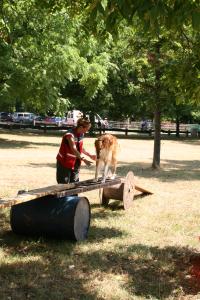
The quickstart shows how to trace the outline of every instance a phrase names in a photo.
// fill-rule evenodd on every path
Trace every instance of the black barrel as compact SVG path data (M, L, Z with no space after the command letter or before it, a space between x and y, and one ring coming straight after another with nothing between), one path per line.
M86 239L90 224L90 218L91 214L89 201L86 197L70 196L58 198L54 196L49 196L14 205L11 207L10 220L11 227L13 232L18 234L40 236L44 236L74 240L78 241Z

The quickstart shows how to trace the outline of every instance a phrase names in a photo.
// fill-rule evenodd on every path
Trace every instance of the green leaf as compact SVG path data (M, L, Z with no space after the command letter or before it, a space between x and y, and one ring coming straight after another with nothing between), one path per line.
M192 25L195 30L200 30L200 12L195 11L195 12L192 13Z
M107 0L102 0L101 3L102 8L103 6L103 8L105 12L108 2Z

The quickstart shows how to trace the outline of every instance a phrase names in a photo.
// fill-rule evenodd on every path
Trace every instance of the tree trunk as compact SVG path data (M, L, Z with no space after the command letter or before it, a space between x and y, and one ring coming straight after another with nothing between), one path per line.
M176 118L176 137L179 137L180 135L180 123L179 118Z
M154 121L155 130L154 139L154 148L153 157L152 168L155 169L159 169L160 167L160 161L161 135L161 103L160 99L161 85L160 80L161 76L161 72L159 60L160 54L160 49L161 45L159 40L155 46L155 52L157 59L156 58L155 69L155 102Z
M95 116L93 111L91 111L89 115L90 121L91 122L90 135L93 136L94 135L95 121Z
M176 137L179 137L180 135L180 124L179 115L177 111L176 114Z
M160 132L161 128L161 115L160 110L158 105L156 105L156 107L154 115L154 124L155 128L154 141L154 146L153 159L152 168L154 169L158 169L160 166L160 148L161 142L160 144L161 138Z

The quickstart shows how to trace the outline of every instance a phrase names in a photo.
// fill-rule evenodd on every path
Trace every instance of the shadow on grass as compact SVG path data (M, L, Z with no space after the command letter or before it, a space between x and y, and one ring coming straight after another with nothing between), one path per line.
M197 254L190 249L178 247L167 247L163 248L147 246L139 244L128 247L127 249L122 246L114 252L97 251L87 255L83 258L85 262L90 261L91 263L90 270L99 268L103 272L128 276L128 282L124 283L124 287L132 296L133 294L147 298L155 297L157 299L164 299L179 293L182 291L184 295L189 295L191 294L196 295L200 290L200 278L195 278L190 276L191 262L191 258Z
M103 242L104 239L110 239L122 236L124 233L113 228L99 228L95 226L91 226L89 239L80 243L76 243L72 241L49 239L41 237L39 238L16 235L8 229L8 220L6 225L5 220L6 214L8 219L8 213L1 213L1 226L4 230L0 234L0 245L3 253L7 258L9 262L5 262L4 258L0 260L0 281L1 299L60 299L81 299L89 300L98 299L97 290L87 287L87 285L91 286L90 282L94 279L90 272L90 262L84 259L84 254L79 249L81 244L85 245L95 243Z
M131 163L119 162L119 165L117 169L117 174L121 176L126 176L126 175L129 171L133 171L134 174L139 177L150 178L155 178L160 181L163 182L173 182L176 180L198 180L200 176L200 160L196 160L192 161L184 160L181 161L177 160L164 160L166 161L162 161L164 165L164 167L159 170L153 170L150 165L151 164L145 163Z
M176 180L198 180L200 177L200 160L196 160L192 161L184 160L181 161L177 160L163 160L161 163L162 167L158 170L154 170L151 168L151 164L147 163L127 163L123 161L119 161L117 169L117 175L120 176L125 177L129 171L132 171L135 175L139 177L150 178L155 178L162 182L173 182ZM47 167L56 168L56 159L55 163L48 163L44 164L38 163L30 163L29 165L34 168L41 167ZM88 166L82 165L81 170L88 172ZM90 167L90 171L95 172L95 167L94 165Z
M35 243L36 243L36 248L31 250L32 254L34 251L34 254L38 253L38 251L40 247L39 245L41 241L45 243L50 246L55 244L56 245L68 243L68 247L70 248L70 246L75 245L76 241L63 239L61 238L56 239L51 237L42 237L38 236L22 235L18 235L14 233L10 230L8 230L1 233L0 234L0 244L1 246L5 245L12 248L12 253L14 254L16 249L20 248L20 244L21 246L25 241L25 243L30 242L30 244ZM88 242L92 243L95 242L101 242L105 239L113 239L111 238L121 237L126 235L126 232L121 231L114 228L107 228L109 227L101 228L92 225L89 230L89 238ZM19 255L20 252L17 251ZM23 255L23 250L22 253Z
M164 167L159 170L153 170L150 164L146 163L126 163L120 161L116 171L118 176L126 177L127 173L131 170L137 177L150 178L154 178L162 182L173 182L176 180L187 180L185 181L199 180L200 176L200 161L197 160L193 161L164 160ZM43 164L39 163L30 163L29 166L35 168L48 167L52 168L56 168L56 158L54 163L47 163ZM88 172L88 166L82 165L80 170ZM95 167L91 166L89 170L95 172Z
M191 139L180 139L182 140L177 139L174 141L189 145L196 146L200 146L200 138L193 139L189 138Z
M47 168L52 168L56 169L56 160L55 158L55 163L43 163L45 164L39 163L30 163L27 165L33 168L41 168L45 167L43 168L49 167Z
M90 244L102 242L103 238L111 239L122 234L113 229L92 227L90 236L87 241L82 242L83 248L87 247L88 251L81 251L81 244L67 241L61 241L42 239L30 239L32 238L23 239L8 232L1 237L1 247L10 259L9 263L2 262L0 268L0 275L1 279L0 284L2 299L58 299L107 299L98 296L98 292L99 288L98 284L94 284L94 279L103 284L108 291L113 288L107 284L106 273L116 283L112 286L120 285L120 290L126 291L131 300L134 295L145 298L166 299L170 297L177 300L179 296L196 295L200 290L200 280L191 275L191 259L197 255L193 250L186 247L176 247L170 246L162 248L138 244L127 246L121 245L115 248L111 251L102 250L101 245L98 246L98 250L90 250ZM115 293L117 299L117 290Z
M47 146L58 147L58 144L56 143L48 143L42 142L42 143L23 141L17 141L13 140L5 139L0 138L0 149L8 149L25 148L36 148L36 146Z
M200 145L200 138L198 137L188 137L181 135L180 137L176 137L175 135L168 136L166 133L166 135L162 134L164 135L161 135L161 141L174 141L180 143L184 143L194 145ZM150 136L147 134L130 134L126 136L125 134L115 133L111 133L114 135L120 140L120 139L131 140L154 140L154 135ZM98 136L100 135L95 135Z
M109 200L109 204L104 206L99 203L100 204L94 203L93 203L90 205L92 210L96 208L100 210L94 211L92 213L92 215L94 219L98 219L113 218L113 211L116 211L116 217L123 216L124 214L124 210L123 201L119 200L115 200L111 199Z
M0 128L0 133L2 134L13 135L26 137L25 136L29 137L32 136L39 136L39 137L43 136L45 138L47 136L54 136L52 137L61 136L61 138L66 131L54 130L56 131L47 130L45 133L44 130L28 129L15 129L11 130L5 129Z
M88 282L88 278L84 276L83 270L70 269L70 261L66 264L62 265L61 260L53 257L49 254L49 259L48 256L34 260L30 260L25 259L21 261L12 262L8 264L2 264L0 267L1 281L0 285L1 289L1 299L18 299L22 300L27 299L49 300L50 299L54 300L74 299L93 300L98 299L96 292L92 289L88 290L85 286ZM52 258L52 263L48 260Z
M122 278L113 285L119 284L121 290L125 291L131 296L137 296L146 298L165 299L172 297L177 300L180 296L195 295L200 292L200 264L197 278L192 271L194 258L200 255L195 251L186 247L182 247L168 246L163 248L139 244L123 245L123 242L116 246L111 247L112 250L102 250L101 244L105 239L111 243L113 238L122 238L126 233L114 228L100 228L96 226L91 226L88 239L80 243L68 241L42 238L26 237L13 234L8 228L8 220L9 210L3 210L0 214L0 244L2 253L8 260L1 259L0 270L0 279L1 299L28 299L26 298L35 299L105 299L98 296L99 285L93 285L94 279L107 285L105 273L110 275L113 281L117 281L116 276ZM112 212L107 208L101 217L111 217ZM116 217L119 217L120 212L116 212ZM90 249L94 243L95 248ZM86 252L83 247L88 247ZM109 290L109 285L105 288Z

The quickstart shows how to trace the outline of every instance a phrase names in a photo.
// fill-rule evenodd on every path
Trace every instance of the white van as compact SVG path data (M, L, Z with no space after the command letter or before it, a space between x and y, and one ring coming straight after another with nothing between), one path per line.
M68 125L72 126L76 126L77 122L77 120L83 116L83 113L81 111L77 110L72 110L67 113L65 124ZM105 123L103 119L97 114L95 114L95 123L97 124L101 123L101 125L105 125ZM86 116L89 118L89 115Z
M35 117L35 114L34 113L24 112L14 112L12 116L13 122L20 123L32 123Z
M65 124L71 126L76 126L77 122L77 120L83 116L83 113L81 111L77 110L73 110L71 111L70 111L67 113L66 120Z

